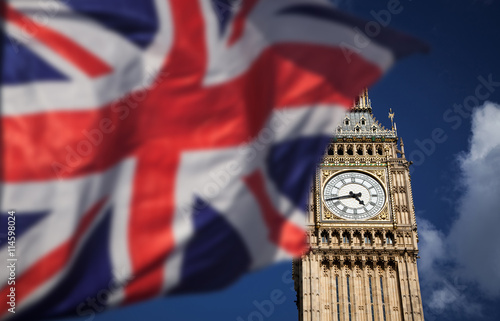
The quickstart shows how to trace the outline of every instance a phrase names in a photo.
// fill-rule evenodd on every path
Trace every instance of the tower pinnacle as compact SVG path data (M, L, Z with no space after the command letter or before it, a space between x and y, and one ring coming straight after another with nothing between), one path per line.
M391 129L387 129L380 123L376 120L372 112L371 102L369 98L367 89L365 88L359 95L354 104L354 106L351 110L347 112L343 120L339 125L335 133L336 139L352 139L355 137L365 137L365 139L397 139L396 127L395 123L391 122L392 127Z
M355 103L353 110L355 112L372 112L371 103L371 102L368 96L368 91L366 87L360 94Z

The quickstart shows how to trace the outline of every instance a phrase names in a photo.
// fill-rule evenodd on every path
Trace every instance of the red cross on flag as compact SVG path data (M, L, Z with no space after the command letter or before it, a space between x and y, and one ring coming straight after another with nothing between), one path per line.
M13 263L14 269L0 269L1 297L15 298L0 306L0 318L38 319L63 315L87 315L86 297L94 297L105 307L117 306L156 296L217 289L226 286L246 272L301 254L305 249L302 223L310 180L316 164L340 118L361 89L373 83L399 58L426 48L421 43L390 30L365 28L365 23L338 11L327 0L76 0L46 1L11 1L1 3L4 22L1 94L2 167L1 196L2 238L0 260Z

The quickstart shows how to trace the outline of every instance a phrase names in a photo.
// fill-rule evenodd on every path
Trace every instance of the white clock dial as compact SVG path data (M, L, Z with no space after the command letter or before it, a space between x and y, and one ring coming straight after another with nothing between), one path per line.
M325 185L323 191L323 202L331 212L340 217L350 220L365 220L376 216L382 209L385 203L386 197L385 192L381 184L374 178L369 175L360 172L352 171L348 171L337 175L330 179Z

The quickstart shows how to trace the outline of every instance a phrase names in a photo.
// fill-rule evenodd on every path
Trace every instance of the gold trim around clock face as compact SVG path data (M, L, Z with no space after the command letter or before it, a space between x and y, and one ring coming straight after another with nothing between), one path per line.
M369 171L350 168L346 168L344 169L335 170L327 169L321 169L322 173L321 178L320 199L322 204L321 208L322 212L321 219L323 221L348 221L361 222L388 221L390 217L388 206L389 194L387 188L385 168L375 168ZM365 217L362 215L361 219L354 219L354 213L337 213L331 209L329 207L325 200L324 196L325 188L330 181L336 177L337 177L346 173L352 173L354 177L356 173L363 174L374 180L381 188L384 198L383 203L377 205L378 209L376 213L372 213ZM361 207L363 212L366 212L366 207ZM358 212L350 209L348 211ZM348 186L347 182L344 186Z

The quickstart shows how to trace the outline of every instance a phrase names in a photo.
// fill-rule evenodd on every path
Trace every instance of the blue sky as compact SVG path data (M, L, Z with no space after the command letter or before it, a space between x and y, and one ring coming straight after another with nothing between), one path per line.
M390 26L408 32L428 42L432 49L429 55L411 57L401 62L369 91L376 118L388 126L387 112L391 107L395 112L399 135L404 139L407 158L415 162L412 168L413 195L419 223L421 254L419 267L426 321L441 320L499 320L500 314L500 254L495 246L495 223L499 223L500 212L493 201L500 196L500 187L496 181L500 176L494 164L500 162L500 142L494 126L500 127L500 107L494 104L500 104L500 46L498 32L500 28L500 4L492 0L452 0L421 1L401 0L402 13L391 16ZM294 291L290 282L291 264L287 262L249 275L224 291L209 294L158 299L128 307L95 315L94 320L162 320L183 321L206 320L256 320L257 304L279 293L283 303L274 305L274 311L263 320L297 320ZM340 8L370 20L375 19L371 11L378 12L386 8L388 1L352 1L340 1ZM475 108L473 113L455 105L464 104ZM476 92L477 86L487 84L489 90ZM65 320L82 320L86 317ZM474 246L484 246L483 251Z

